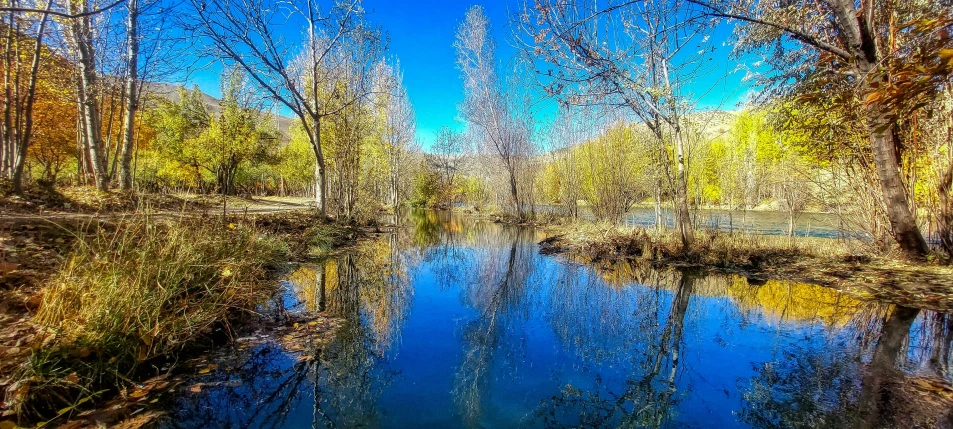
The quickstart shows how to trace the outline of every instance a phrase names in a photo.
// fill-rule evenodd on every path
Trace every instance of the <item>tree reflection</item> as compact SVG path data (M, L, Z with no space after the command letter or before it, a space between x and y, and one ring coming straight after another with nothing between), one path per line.
M201 395L186 395L179 398L173 415L162 424L167 427L251 427L285 427L291 410L307 401L310 389L309 368L314 364L307 362L295 362L286 355L277 351L269 344L241 353L241 362L235 364L229 372L219 371L208 377L193 390L208 386Z
M423 210L411 211L410 218L412 222L414 242L420 252L422 260L431 266L437 280L437 284L444 290L448 290L454 285L459 284L464 281L462 275L468 272L467 265L471 262L460 241L466 236L460 232L471 230L473 221L450 212Z
M423 405L401 398L381 397L393 391L413 391L393 383L423 374L428 384L415 384L427 399L446 394L446 374L452 373L453 411L434 410L434 420L447 425L490 426L502 423L562 427L664 427L692 422L695 407L707 407L722 418L757 427L796 427L931 426L940 417L906 419L920 412L906 387L925 377L950 380L953 316L868 303L827 288L784 281L752 281L740 276L706 273L629 261L582 263L538 255L534 230L510 227L439 212L416 212L401 229L352 252L298 268L288 279L304 310L347 320L327 344L316 338L304 345L302 362L273 344L251 349L236 371L214 374L202 394L184 397L174 426L257 427L385 426L387 415L403 422ZM456 320L468 320L458 331L406 323L414 297L413 278L422 291L417 299L435 299ZM431 363L388 361L398 347L415 357L433 343L441 348ZM688 396L694 388L711 395L724 391L727 399ZM707 352L722 353L732 360L711 364ZM714 406L737 407L738 391L743 405L731 414ZM738 354L752 346L755 354Z
M477 277L464 284L464 295L471 306L479 312L479 316L464 326L464 358L455 376L454 398L460 409L466 425L472 427L480 426L484 396L490 382L490 372L496 358L501 354L505 357L517 355L518 351L505 349L502 337L507 335L507 329L516 327L517 322L527 319L530 306L528 302L534 283L529 281L533 274L537 255L534 247L530 245L532 237L531 233L523 229L503 229L503 236L512 239L508 248L489 249L476 273Z
M747 387L742 387L744 407L738 417L745 423L755 427L770 428L845 427L857 427L859 422L856 408L857 394L860 386L856 378L860 357L856 349L840 349L796 347L782 350L775 361L764 363L756 367L757 374L750 379Z
M326 311L329 316L346 319L344 327L335 333L334 340L320 351L320 363L315 368L317 382L315 386L315 425L348 427L376 425L379 417L376 408L376 400L382 390L393 381L397 374L386 369L386 352L398 342L400 329L407 315L412 295L406 264L397 245L397 237L393 236L391 240L381 240L365 243L356 252L339 256L326 262L327 284L327 300Z
M876 338L871 352L867 355L864 348L845 344L837 347L827 344L812 348L802 347L785 349L777 360L756 366L757 373L744 389L745 408L741 414L742 421L757 427L933 427L940 422L953 423L948 407L936 408L924 407L922 395L927 392L912 390L914 375L903 370L910 365L912 342L911 329L922 312L918 309L902 307L885 308L872 304L858 314L852 325L873 331L857 331L853 339L861 343L872 337ZM928 312L921 319L924 324L935 324L932 329L921 329L915 342L928 348L928 356L948 352L949 342L945 330L935 330L936 326L948 323L949 315Z
M685 323L695 282L693 273L673 270L653 277L660 284L669 282L673 291L661 331L652 327L652 322L663 319L656 311L662 305L627 307L631 310L647 308L647 312L636 312L635 318L641 318L639 330L620 330L624 334L631 333L637 335L639 347L634 348L629 352L632 360L629 364L631 368L640 370L629 375L621 389L606 385L597 373L591 386L583 390L578 386L568 385L550 399L544 401L537 412L546 425L552 427L575 426L594 427L662 427L674 417L676 405L679 400L677 380L682 369L681 362ZM557 332L565 332L564 328L557 327Z
M385 352L399 340L400 326L406 318L412 295L406 263L394 239L369 242L350 254L342 255L316 264L302 265L289 275L288 282L308 312L323 312L332 317L345 319L345 323L326 345L320 338L306 338L297 344L303 350L298 354L287 354L279 345L271 343L232 356L231 371L213 373L202 394L181 398L173 427L274 427L301 426L306 415L312 427L349 427L378 425L380 417L375 405L382 390L394 380L397 374L386 369Z

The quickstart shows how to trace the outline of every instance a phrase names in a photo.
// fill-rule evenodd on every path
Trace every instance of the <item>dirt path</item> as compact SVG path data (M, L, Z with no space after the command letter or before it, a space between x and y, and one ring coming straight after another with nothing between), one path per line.
M224 208L229 215L248 214L265 214L298 210L306 210L314 207L312 200L308 198L284 198L280 199L260 198L241 199L237 198L229 198ZM98 219L118 218L135 214L141 214L141 212L129 211L81 212L54 211L35 213L5 212L0 211L0 223L17 223L27 221L42 221ZM222 214L223 206L221 202L201 201L193 201L190 206L181 210L167 209L160 209L149 212L153 215L163 217Z

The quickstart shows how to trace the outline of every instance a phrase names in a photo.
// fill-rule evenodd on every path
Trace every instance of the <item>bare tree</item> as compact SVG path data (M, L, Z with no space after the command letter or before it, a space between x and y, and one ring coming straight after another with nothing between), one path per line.
M437 134L434 144L432 161L437 172L440 178L440 186L446 203L451 206L454 201L455 181L462 160L463 144L463 140L461 134L454 132L449 126L443 126Z
M575 106L564 105L560 107L559 113L550 128L550 153L560 179L559 188L559 196L565 206L569 216L574 219L579 217L578 202L580 195L581 179L574 148L591 137L591 118Z
M470 134L480 136L480 146L499 160L506 172L513 211L521 220L525 217L524 211L526 203L533 205L533 200L524 200L520 187L526 188L525 181L520 176L532 152L531 136L532 126L532 116L528 110L530 103L513 93L514 85L510 85L498 75L495 59L495 45L490 24L481 6L473 6L467 12L464 20L458 27L454 45L457 51L457 63L464 79L465 99L461 107L464 116L471 127Z
M710 26L696 6L694 10L686 0L667 0L568 2L553 0L541 0L526 5L518 17L517 24L528 37L523 44L526 51L538 59L537 71L549 93L570 104L598 104L626 107L650 129L658 143L657 155L672 193L678 227L683 245L690 246L694 238L687 195L688 149L684 117L693 108L699 96L686 87L697 78L710 72Z
M140 86L139 81L139 66L138 62L139 56L139 0L128 0L127 4L126 35L126 57L125 100L125 115L123 119L121 144L121 153L119 177L119 188L127 190L132 188L132 157L135 126L135 118L139 108Z
M84 12L75 12L54 9L50 7L43 9L32 7L25 7L16 2L11 2L10 6L0 6L0 12L29 13L35 13L44 18L52 16L68 19L76 19L100 14L118 6L127 0L116 0L116 1L97 9L88 10Z
M316 0L289 3L276 0L242 0L238 1L208 0L189 0L194 9L187 28L210 42L219 53L244 69L256 84L278 102L287 107L302 123L315 155L316 204L322 215L327 215L327 188L326 165L322 144L321 120L370 95L370 87L345 95L333 87L326 95L320 92L327 82L324 78L332 67L331 62L343 58L345 48L381 43L380 30L368 27L364 21L364 11L359 0L333 3L326 8L321 7ZM275 25L288 25L302 24L306 35L304 52L296 56L292 50L295 44L285 40L275 33ZM338 98L340 102L331 107L325 104L325 100Z

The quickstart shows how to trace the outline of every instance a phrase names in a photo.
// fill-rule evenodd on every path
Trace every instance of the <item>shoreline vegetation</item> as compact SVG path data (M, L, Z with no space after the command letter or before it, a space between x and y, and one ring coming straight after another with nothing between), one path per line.
M862 240L803 237L793 237L742 232L729 233L700 229L696 231L696 243L685 251L675 230L620 226L586 221L556 221L539 224L548 237L539 243L541 254L563 254L586 263L620 259L638 259L661 265L689 267L738 274L757 281L776 279L793 280L837 289L865 299L875 299L906 306L943 311L953 310L953 298L949 293L953 270L948 261L938 258L928 261L912 262L879 253Z
M4 209L5 218L0 220L4 261L0 270L0 300L4 307L0 315L0 368L1 422L20 425L58 425L67 422L78 427L127 423L136 428L161 414L155 410L173 387L183 382L190 373L203 372L202 355L241 336L245 331L279 329L285 324L308 322L314 335L325 335L337 325L322 315L292 316L263 314L258 308L280 292L278 279L291 262L317 260L351 245L375 230L322 218L313 208L252 214L220 212L222 207L200 202L181 205L179 200L178 211L145 209L116 212L104 211L86 216L61 218L40 213L35 216ZM67 202L62 213L84 213L79 204ZM123 198L110 193L105 199Z

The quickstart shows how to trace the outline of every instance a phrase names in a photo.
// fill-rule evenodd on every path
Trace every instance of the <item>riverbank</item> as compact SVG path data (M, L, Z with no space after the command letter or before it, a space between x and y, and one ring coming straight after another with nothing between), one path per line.
M912 307L944 311L953 310L953 267L936 262L909 263L870 252L862 242L815 238L772 236L740 233L730 234L696 230L696 241L690 251L683 251L675 231L657 231L653 229L610 227L586 223L548 225L543 229L549 237L540 242L540 252L548 254L564 254L591 262L603 260L639 258L657 264L696 267L715 271L739 274L758 281L774 279L792 280L834 288L865 298L873 298Z
M365 234L360 228L328 222L305 210L254 215L206 216L157 216L142 214L107 217L46 218L42 215L15 217L0 221L0 253L0 389L3 395L0 423L37 424L113 425L135 415L139 424L180 375L209 369L192 363L213 346L227 343L246 330L276 322L257 310L278 292L278 276L287 268L287 262L313 259L350 245ZM307 320L313 330L334 325L322 320ZM282 324L303 322L282 320Z

